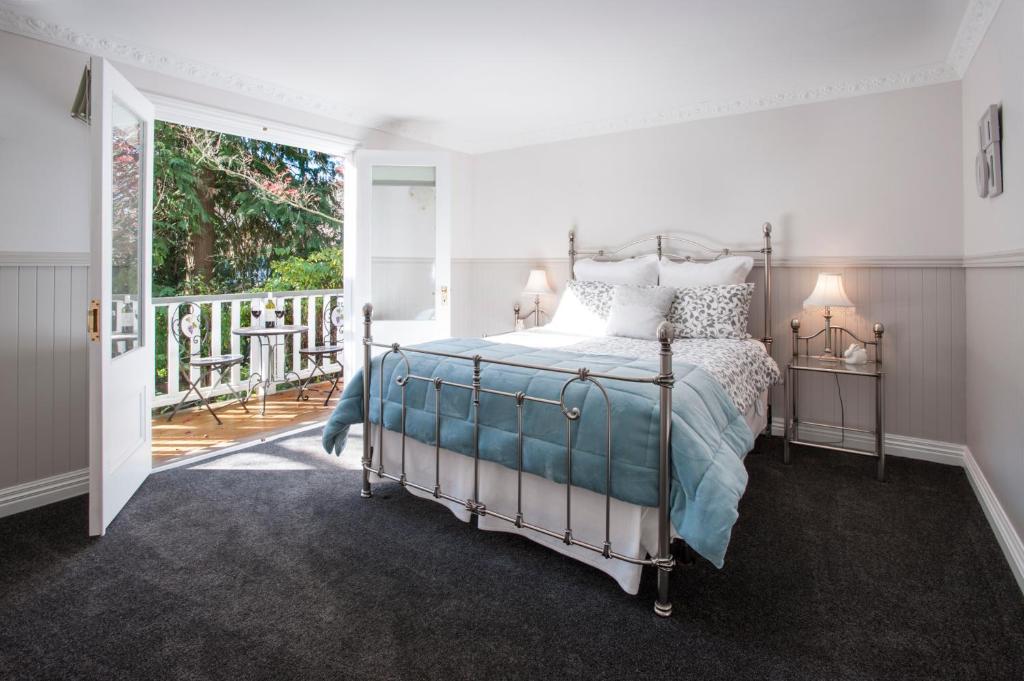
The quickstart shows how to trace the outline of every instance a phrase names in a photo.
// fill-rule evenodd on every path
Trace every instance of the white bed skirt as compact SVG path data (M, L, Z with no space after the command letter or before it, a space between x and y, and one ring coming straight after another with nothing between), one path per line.
M637 594L642 567L621 560L607 559L600 554L527 529L521 529L503 520L483 515L478 522L479 529L515 533L596 568L612 577L626 593ZM612 498L610 539L613 551L640 559L657 552L657 509L628 503ZM529 473L523 473L523 516L526 521L560 533L565 529L566 491L563 485ZM571 525L574 538L599 546L603 545L605 529L605 496L573 485ZM488 508L513 517L516 513L516 471L496 463L481 460L479 477L480 501ZM442 448L440 454L440 485L445 493L464 499L473 497L473 458ZM409 481L428 487L434 486L434 447L406 437L406 476ZM396 475L401 471L401 434L384 430L384 467L386 472ZM744 415L753 432L759 434L766 422L766 393L754 408ZM457 518L468 522L471 515L463 506L408 487L411 493L447 506ZM375 468L379 461L379 428L375 424L372 428ZM378 480L371 473L371 483Z

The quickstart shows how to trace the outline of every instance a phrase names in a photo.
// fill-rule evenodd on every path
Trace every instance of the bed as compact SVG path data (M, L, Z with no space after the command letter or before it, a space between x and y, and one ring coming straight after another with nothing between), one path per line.
M662 320L653 338L606 336L578 323L547 326L480 339L450 339L408 347L378 342L372 337L372 306L364 306L364 368L348 385L324 432L324 448L340 453L351 425L363 424L363 497L372 496L371 479L394 479L413 494L442 503L463 521L475 520L480 529L518 533L608 574L628 593L637 593L644 566L658 570L657 614L670 615L669 578L675 565L669 543L678 539L721 568L747 476L741 460L771 423L770 387L780 376L770 353L771 228L764 225L763 248L752 251L703 249L708 262L744 252L762 256L765 332L761 338L677 338L678 326ZM664 248L671 237L655 236L657 261L695 262L696 258ZM592 252L595 263L614 262L617 250ZM575 235L570 234L570 256L576 273ZM700 246L689 239L680 239L691 248Z

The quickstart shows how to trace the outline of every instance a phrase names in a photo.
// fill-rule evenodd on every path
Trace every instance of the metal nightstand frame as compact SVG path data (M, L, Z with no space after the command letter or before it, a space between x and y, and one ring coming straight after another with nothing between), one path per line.
M831 347L842 347L844 334L872 350L873 360L861 365L849 365L842 361L823 359L810 355L810 341L825 333L824 329L808 336L799 336L800 320L794 319L790 322L793 336L793 356L787 367L785 387L784 450L783 460L785 464L790 464L790 444L795 444L851 453L873 455L878 458L877 477L881 482L885 478L884 413L884 372L882 364L881 345L884 327L880 322L873 325L874 340L863 340L851 331L841 326L832 326L830 330L832 337L828 339ZM875 382L875 421L873 430L811 421L800 421L798 411L799 386L798 377L800 372L822 373L840 376L854 376L872 378ZM870 451L836 443L828 443L800 438L800 425L816 427L836 431L843 435L843 444L847 433L866 433L874 436L874 449ZM799 344L804 341L804 354L800 354Z

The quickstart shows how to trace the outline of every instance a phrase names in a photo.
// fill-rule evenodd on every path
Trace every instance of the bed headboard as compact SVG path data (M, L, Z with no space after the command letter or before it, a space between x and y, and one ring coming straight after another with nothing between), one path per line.
M731 255L749 255L761 260L764 272L763 298L764 302L764 329L760 339L771 356L773 342L772 331L771 296L772 292L772 225L766 221L762 226L763 247L759 249L748 249L712 248L687 237L669 234L662 234L643 237L614 248L590 250L577 249L575 230L570 230L569 239L570 277L575 278L574 269L577 256L585 256L600 260L612 261L623 259L623 253L629 251L628 257L654 253L660 258L683 261L707 262ZM653 246L653 250L643 248Z

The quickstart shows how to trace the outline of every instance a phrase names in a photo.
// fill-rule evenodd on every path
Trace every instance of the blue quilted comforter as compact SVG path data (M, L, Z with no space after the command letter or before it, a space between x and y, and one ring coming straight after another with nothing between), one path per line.
M709 374L692 365L675 363L671 439L672 476L670 510L673 526L693 549L721 568L748 476L742 460L752 446L754 436L721 386ZM654 385L603 380L611 401L613 434L611 492L614 497L638 505L657 506L659 442L658 388ZM649 376L657 373L657 364L649 360L538 349L466 338L437 341L416 347L546 366L575 369L584 365L593 372ZM605 493L605 407L602 392L591 383L576 382L567 391L566 404L581 408L581 417L573 423L573 484ZM557 406L527 402L524 411L524 470L560 483L565 483L565 420ZM516 469L516 411L512 398L482 394L480 418L480 457ZM567 376L544 371L484 364L481 373L483 387L557 400ZM471 391L445 386L441 398L441 447L472 457L474 451ZM351 424L362 423L363 384L361 371L347 381L342 397L324 429L323 444L326 451L341 454ZM429 445L434 445L435 388L426 382L413 380L407 384L406 435ZM472 362L407 352L413 374L471 384ZM392 352L384 362L384 428L400 432L401 390L394 379L406 375L405 363ZM370 421L381 423L379 401L380 356L372 364Z

